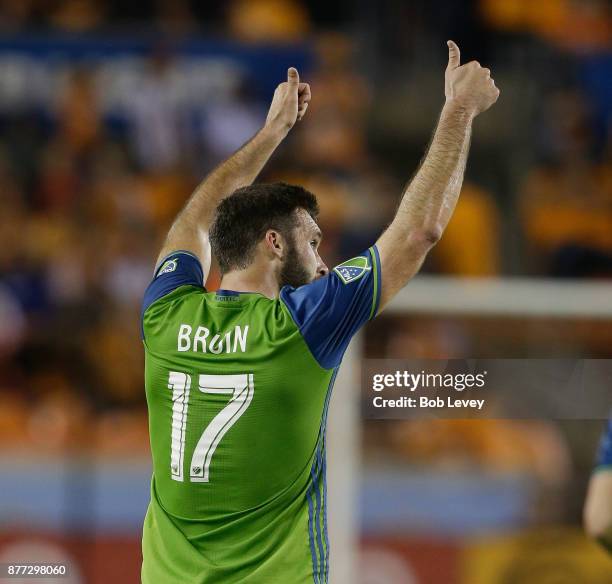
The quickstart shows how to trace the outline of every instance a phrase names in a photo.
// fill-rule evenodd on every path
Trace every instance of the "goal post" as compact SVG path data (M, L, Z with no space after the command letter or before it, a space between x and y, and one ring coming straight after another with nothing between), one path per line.
M537 317L565 319L612 319L612 284L605 281L569 280L534 278L464 278L426 275L419 276L409 283L384 310L384 315L405 315L410 314L500 316L512 318ZM362 332L354 338L345 355L335 386L330 406L327 441L328 455L328 518L331 553L330 568L330 584L358 583L358 564L359 527L358 508L361 471L360 373L364 346Z

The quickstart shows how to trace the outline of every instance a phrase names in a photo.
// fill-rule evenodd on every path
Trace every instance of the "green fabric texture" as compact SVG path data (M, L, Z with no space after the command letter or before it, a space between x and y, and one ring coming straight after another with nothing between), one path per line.
M335 370L322 368L315 360L283 302L255 294L222 296L185 284L154 302L144 313L145 383L153 464L150 503L144 524L142 582L146 584L279 583L326 582L328 550L324 527L324 482L322 468L325 447L322 419Z

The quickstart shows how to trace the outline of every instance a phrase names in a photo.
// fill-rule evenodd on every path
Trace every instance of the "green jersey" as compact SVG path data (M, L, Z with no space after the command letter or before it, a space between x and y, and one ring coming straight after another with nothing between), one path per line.
M145 383L153 464L151 498L144 524L142 578L143 584L256 583L270 584L327 583L329 567L329 544L327 533L325 466L325 425L332 386L345 349L354 333L376 313L380 294L380 268L376 247L337 267L326 276L300 288L284 287L276 300L259 294L220 290L210 293L203 288L201 264L190 252L176 251L162 261L145 293L142 312L142 332L145 351Z

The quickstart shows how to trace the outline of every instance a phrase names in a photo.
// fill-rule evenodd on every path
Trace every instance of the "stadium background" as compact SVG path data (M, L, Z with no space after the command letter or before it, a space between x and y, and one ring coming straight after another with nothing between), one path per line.
M490 68L503 93L497 106L477 120L463 195L448 231L425 265L424 272L453 278L549 278L561 288L568 279L608 281L612 273L612 68L610 7L604 0L454 0L302 2L298 0L236 0L220 3L161 0L150 5L103 0L0 1L0 562L28 558L74 562L73 582L135 582L139 576L141 523L147 503L150 467L138 321L140 301L169 222L203 174L247 139L262 124L273 89L291 64L297 66L314 91L308 115L277 154L262 178L300 182L319 196L322 208L323 256L330 266L369 246L391 216L403 186L418 164L442 104L447 38L458 41L464 61L475 59ZM354 491L359 584L445 584L612 583L611 561L580 533L581 509L602 421L492 420L419 422L362 421L351 434L359 462L347 488ZM611 312L596 317L433 313L386 315L368 326L358 344L361 357L612 357Z

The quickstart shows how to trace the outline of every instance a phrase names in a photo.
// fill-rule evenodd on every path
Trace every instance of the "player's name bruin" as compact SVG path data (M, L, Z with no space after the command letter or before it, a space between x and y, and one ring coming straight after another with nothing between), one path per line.
M247 347L247 338L249 329L249 325L241 326L236 325L233 330L225 332L215 332L204 326L200 326L194 327L188 324L180 324L177 337L177 350L180 352L190 351L216 354L227 353L245 352Z

